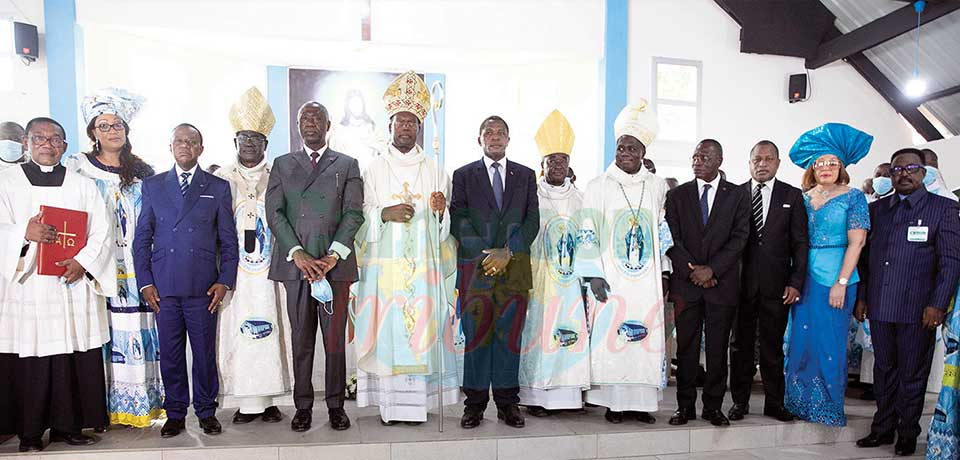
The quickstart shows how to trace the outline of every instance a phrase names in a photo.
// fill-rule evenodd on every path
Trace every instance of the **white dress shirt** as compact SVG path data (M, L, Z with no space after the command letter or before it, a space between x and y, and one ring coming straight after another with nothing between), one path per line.
M711 187L707 194L708 216L712 211L713 205L716 194L717 188L721 179L719 173L712 182L706 182L700 179L697 179L698 193L698 201L703 194L704 185L708 183Z
M485 155L483 157L483 161L487 171L489 180L493 187L493 179L495 170L493 166L494 161ZM506 156L495 162L500 164L499 169L502 185L505 189L506 173L505 169L506 165Z
M772 192L776 179L773 178L763 184L766 185L761 189L762 211L763 222L767 222L767 217L771 202ZM751 202L751 209L752 207L752 203L753 195L759 182L754 179L751 179L751 188L750 192Z
M190 174L186 179L188 187L191 183L196 174L198 167L198 163L194 167L189 170L184 170L179 167L179 165L175 165L175 169L177 174L177 180L178 184L183 183L183 178L182 174L186 172Z

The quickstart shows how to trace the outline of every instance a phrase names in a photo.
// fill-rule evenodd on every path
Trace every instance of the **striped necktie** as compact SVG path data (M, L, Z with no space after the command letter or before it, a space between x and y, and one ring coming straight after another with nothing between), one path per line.
M755 189L752 198L752 222L754 226L758 241L762 238L764 223L763 213L762 190L766 185L760 182Z
M185 195L188 188L190 184L188 180L191 174L190 172L184 172L180 175L181 177L180 188L182 196L183 195Z

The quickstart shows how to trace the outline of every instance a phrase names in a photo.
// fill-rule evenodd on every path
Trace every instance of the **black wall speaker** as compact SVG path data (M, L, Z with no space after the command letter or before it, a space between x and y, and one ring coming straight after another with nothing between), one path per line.
M16 54L31 62L36 61L38 57L38 28L34 25L18 22L14 22L14 41Z
M794 74L789 76L788 95L788 100L790 103L801 102L807 99L807 90L808 86L806 74Z

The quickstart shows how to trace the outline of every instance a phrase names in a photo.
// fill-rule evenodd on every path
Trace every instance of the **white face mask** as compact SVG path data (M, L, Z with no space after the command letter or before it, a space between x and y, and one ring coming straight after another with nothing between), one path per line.
M22 143L10 140L0 140L0 160L10 163L16 162L22 158L24 154L23 155Z
M872 183L874 190L878 196L884 196L891 192L893 189L891 178L881 176L874 178Z

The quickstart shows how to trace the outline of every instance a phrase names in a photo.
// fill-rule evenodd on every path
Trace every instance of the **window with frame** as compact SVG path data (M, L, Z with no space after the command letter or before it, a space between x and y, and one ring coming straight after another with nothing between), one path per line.
M653 102L658 118L660 129L658 140L689 143L695 143L699 138L700 122L702 62L698 61L683 60L659 57L654 57L653 62Z

